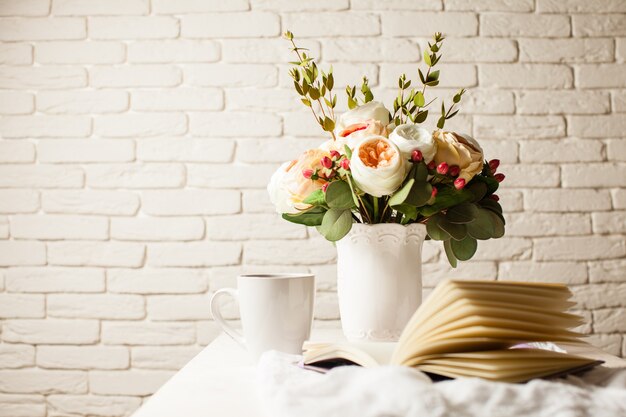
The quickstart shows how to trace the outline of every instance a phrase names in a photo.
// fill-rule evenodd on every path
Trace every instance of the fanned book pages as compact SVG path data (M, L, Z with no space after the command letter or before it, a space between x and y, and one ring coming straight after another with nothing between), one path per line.
M560 352L529 347L528 342L581 343L582 334L569 330L583 323L582 317L565 312L576 303L569 301L571 293L565 285L541 283L480 281L451 281L442 282L412 316L397 343L351 343L331 344L317 343L307 345L304 355L304 365L314 367L329 367L346 364L354 364L368 367L387 364L410 366L428 373L444 377L476 377L505 382L521 382L536 378L567 374L599 365L601 361Z

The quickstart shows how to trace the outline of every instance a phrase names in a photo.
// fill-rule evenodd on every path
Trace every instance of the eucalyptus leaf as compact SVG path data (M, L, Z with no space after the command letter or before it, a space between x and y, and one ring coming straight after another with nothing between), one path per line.
M354 207L354 202L351 189L348 183L341 181L335 181L330 183L326 191L325 196L325 200L329 207L333 208L342 209L348 209Z
M425 103L425 99L423 94L421 93L423 92L417 92L413 100L414 104L419 107L423 107Z
M485 196L487 192L487 185L483 182L471 181L470 185L465 188L466 189L470 191L473 195L475 197L471 200L474 202L477 202L483 199ZM478 176L473 177L478 179Z
M422 111L417 114L415 118L415 123L423 123L426 119L428 115L428 110L424 111Z
M467 235L467 227L463 224L458 224L450 222L443 216L438 219L437 223L439 227L447 233L455 240L460 240L464 239Z
M393 194L389 200L388 204L392 207L397 206L405 202L408 197L415 180L411 177L400 189Z
M451 240L447 240L445 241L444 242L444 247L447 258L450 264L453 268L457 268L457 259L453 252L451 245Z
M415 206L408 204L399 204L401 205L394 206L394 209L399 212L403 214L404 214L404 216L403 220L406 222L417 219L417 213L418 215L417 209Z
M334 242L339 240L345 236L350 230L352 226L352 219L350 210L346 209L345 210L333 208L327 211L323 218L319 232L328 240Z
M432 193L432 185L425 181L423 182L417 182L413 185L406 201L409 204L411 204L417 207L420 207L424 205L430 200Z
M488 211L489 214L492 218L492 220L494 228L494 232L492 236L494 238L500 238L504 236L505 230L505 226L504 222L496 213L492 211Z
M319 207L314 207L314 208L307 210L297 214L293 214L283 213L282 218L293 223L306 225L307 226L316 226L321 225L324 216L326 212L326 209Z
M474 221L473 221L467 225L468 236L469 235L476 239L483 240L487 240L495 236L495 226L494 221L491 214L488 210L484 209L478 209L478 213Z
M461 241L451 240L450 245L453 253L455 257L459 260L464 261L471 259L475 253L477 249L477 240L471 237L472 236L468 236Z
M446 214L446 219L450 222L460 224L464 224L472 222L477 216L479 210L477 206L471 203L462 203L449 209Z
M303 201L304 204L309 204L315 206L320 206L325 204L325 196L324 192L320 189L314 191L306 197Z
M426 223L427 231L428 235L434 240L445 241L451 238L450 234L444 230L439 226L439 219L443 216L439 215L435 215L430 217Z

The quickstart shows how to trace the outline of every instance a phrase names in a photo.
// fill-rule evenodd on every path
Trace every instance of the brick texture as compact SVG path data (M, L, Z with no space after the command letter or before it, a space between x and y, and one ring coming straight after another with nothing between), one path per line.
M340 111L346 110L343 88L367 75L376 97L390 104L397 93L397 77L403 72L414 78L429 36L436 30L446 34L437 96L450 97L458 87L468 87L459 116L447 123L451 129L469 132L483 145L487 158L499 157L506 177L499 193L507 221L506 238L481 243L475 259L452 271L438 246L428 242L423 250L425 293L446 277L563 282L572 286L590 341L618 356L626 353L626 2L618 0L422 0L418 1L332 0L303 1L267 0L0 0L0 416L128 416L177 369L220 333L208 312L208 299L216 289L235 285L235 275L245 272L308 271L316 274L318 282L317 318L322 325L334 325L339 316L336 292L336 250L314 231L283 221L273 210L265 190L268 179L280 163L317 144L325 137L298 99L287 72L290 53L279 32L290 29L324 68L333 64ZM238 319L237 308L229 308L228 317Z

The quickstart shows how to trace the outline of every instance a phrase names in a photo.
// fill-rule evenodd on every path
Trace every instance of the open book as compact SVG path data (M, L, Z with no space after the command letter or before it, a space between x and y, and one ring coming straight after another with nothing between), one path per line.
M452 281L443 281L412 316L397 343L349 343L333 344L313 343L305 347L304 364L323 367L349 363L367 367L386 364L411 366L428 373L446 377L479 377L492 380L511 382L522 382L533 378L559 375L582 370L600 364L600 361L549 350L517 346L533 342L580 343L581 334L569 330L583 323L582 317L565 312L576 303L569 301L571 293L565 285L540 283L480 281Z

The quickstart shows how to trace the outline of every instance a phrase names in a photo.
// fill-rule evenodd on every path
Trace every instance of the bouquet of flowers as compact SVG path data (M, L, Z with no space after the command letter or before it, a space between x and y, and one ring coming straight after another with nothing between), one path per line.
M356 86L347 86L346 91L349 110L337 118L334 113L338 97L333 93L334 81L332 66L328 72L321 71L306 49L297 47L290 31L284 34L297 57L290 72L295 90L321 127L331 138L315 149L309 149L293 161L285 162L273 175L268 186L271 201L285 220L314 227L329 241L341 240L350 230L353 223L396 223L401 224L424 223L430 239L442 241L450 264L455 268L458 260L469 260L477 250L477 240L503 237L505 222L496 192L505 175L497 172L499 159L486 160L478 142L468 135L444 130L445 123L459 112L457 106L466 90L457 91L448 107L442 99L436 130L432 133L420 126L428 117L433 99L426 102L426 88L438 86L440 72L434 69L441 58L441 49L445 37L437 32L424 52L425 72L418 68L421 88L411 88L412 81L403 74L398 79L398 94L393 103L393 112L375 100L365 76L357 96Z

